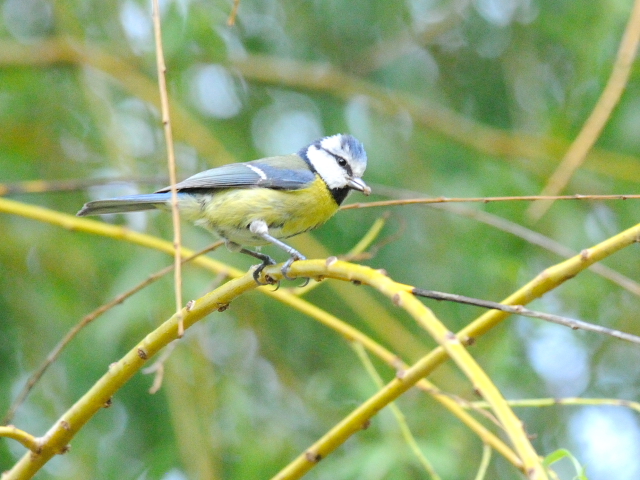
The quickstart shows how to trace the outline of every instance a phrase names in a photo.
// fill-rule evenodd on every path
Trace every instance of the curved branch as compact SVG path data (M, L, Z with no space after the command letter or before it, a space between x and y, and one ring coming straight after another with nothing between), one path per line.
M12 425L8 425L6 426L0 426L0 437L12 438L20 443L28 449L35 454L39 454L41 450L41 445L40 441L36 437L24 431L19 429Z

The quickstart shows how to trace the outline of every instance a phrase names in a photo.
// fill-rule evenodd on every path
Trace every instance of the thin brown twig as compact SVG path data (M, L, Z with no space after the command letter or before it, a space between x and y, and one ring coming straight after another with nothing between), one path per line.
M9 408L2 421L3 425L9 424L13 418L17 410L27 397L32 389L40 379L51 364L58 358L62 351L79 333L83 329L97 318L143 289L161 278L173 269L175 265L170 265L151 275L137 285L125 292L115 297L110 301L88 314L84 317L73 327L66 334L51 351L40 366L28 379L25 385ZM220 247L224 242L218 241L182 260L182 264L188 262L201 255Z
M417 288L413 288L412 293L417 296L477 306L493 310L498 310L509 313L539 319L566 326L573 329L579 329L607 335L623 340L638 344L640 344L640 337L627 333L575 319L560 316L531 310L526 308L521 305L507 305L495 302L468 297L460 295L434 291Z
M640 38L640 0L635 0L625 31L622 38L612 72L601 95L578 135L568 149L556 171L552 174L543 190L541 195L556 195L565 187L575 172L581 165L589 152L601 134L614 109L618 103L627 84L636 55ZM539 219L551 206L551 201L532 205L529 209L529 215L535 220Z
M166 81L166 68L162 45L161 23L158 0L153 0L153 20L156 52L158 79L161 103L162 119L166 143L171 190L171 204L174 238L175 253L174 258L174 282L176 305L176 311L179 316L178 329L178 336L182 337L184 333L184 327L181 312L183 306L182 293L181 259L182 255L181 237L177 190L175 186L177 182L175 160L175 156L169 109L169 104Z
M640 199L640 194L620 194L598 195L589 195L576 194L572 195L540 196L539 195L521 196L470 197L443 197L425 198L399 199L362 203L354 203L340 207L343 210L358 208L365 208L419 204L458 203L486 203L512 201L529 201L552 200L596 200L600 201L609 200L633 200Z

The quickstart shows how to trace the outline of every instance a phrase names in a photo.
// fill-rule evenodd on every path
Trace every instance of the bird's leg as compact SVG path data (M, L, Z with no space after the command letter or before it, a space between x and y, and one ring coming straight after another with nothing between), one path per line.
M270 283L264 283L259 280L260 274L265 267L276 264L275 260L274 260L269 256L265 254L244 248L240 248L239 252L249 255L262 261L262 264L257 267L253 274L254 280L260 285L266 285Z
M251 223L249 228L252 233L259 236L268 242L280 248L289 254L290 258L286 261L281 270L282 273L285 279L292 280L287 274L293 262L297 260L306 260L306 257L292 247L277 239L269 234L267 223L261 220L256 220Z

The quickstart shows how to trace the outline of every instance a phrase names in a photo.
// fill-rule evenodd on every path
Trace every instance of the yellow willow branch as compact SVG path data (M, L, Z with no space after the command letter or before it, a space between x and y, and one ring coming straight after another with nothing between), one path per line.
M5 212L61 226L69 230L80 231L101 235L151 248L173 255L174 251L171 243L157 238L131 231L125 228L81 218L35 206L0 198L0 212ZM397 355L387 350L368 336L318 307L282 289L275 291L269 288L259 288L260 292L269 296L312 318L338 333L347 340L359 342L369 351L381 359L394 369L408 367ZM521 462L511 449L480 423L471 416L456 402L439 391L434 385L423 379L417 386L430 394L485 442L490 445L516 467L521 468ZM243 274L238 270L227 266L210 258L197 256L192 263L222 275L233 277L238 277ZM182 248L183 257L194 254L190 249Z

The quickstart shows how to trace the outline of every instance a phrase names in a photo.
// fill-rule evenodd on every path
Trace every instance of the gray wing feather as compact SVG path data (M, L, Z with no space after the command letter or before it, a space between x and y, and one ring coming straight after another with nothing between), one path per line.
M289 189L293 190L303 188L315 179L315 175L309 168L302 158L295 154L287 156L272 157L245 163L239 163L226 165L199 173L177 184L176 188L181 191L204 189L244 188L258 187L278 189ZM166 187L155 193L169 192L171 187Z

